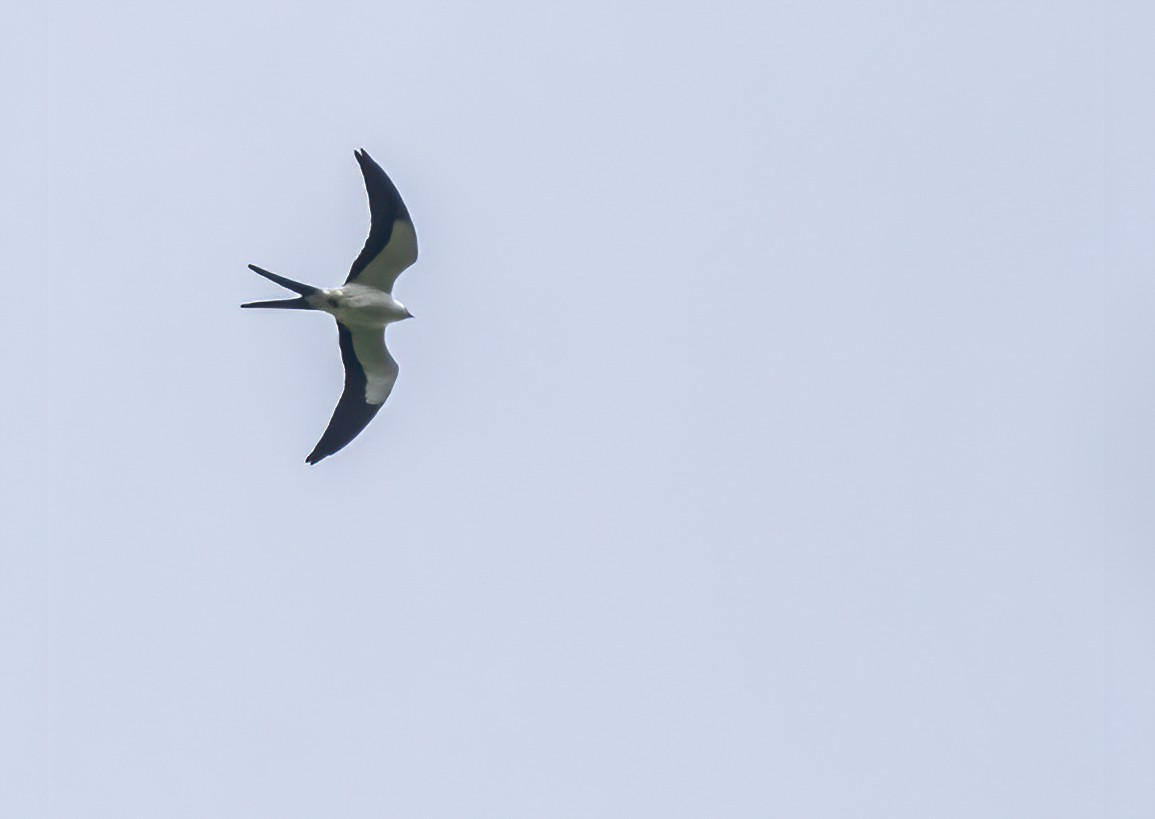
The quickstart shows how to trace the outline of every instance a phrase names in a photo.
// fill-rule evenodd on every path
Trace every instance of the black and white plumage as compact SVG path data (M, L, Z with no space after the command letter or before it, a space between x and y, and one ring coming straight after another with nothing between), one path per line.
M249 269L298 294L299 298L245 303L241 307L319 310L335 316L345 377L343 391L326 430L305 461L312 465L343 448L365 428L387 399L398 377L398 366L385 345L384 332L386 325L412 317L407 308L391 296L393 287L400 273L415 262L418 254L416 234L407 209L397 189L381 167L363 150L354 152L365 180L372 222L369 235L342 288L324 289L302 284L250 264Z

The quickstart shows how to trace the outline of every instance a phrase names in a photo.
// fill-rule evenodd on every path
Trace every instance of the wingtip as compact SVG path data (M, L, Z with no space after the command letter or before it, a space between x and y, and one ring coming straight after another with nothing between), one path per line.
M305 462L310 465L314 465L333 453L329 452L322 452L321 443L319 440L311 452L305 457Z

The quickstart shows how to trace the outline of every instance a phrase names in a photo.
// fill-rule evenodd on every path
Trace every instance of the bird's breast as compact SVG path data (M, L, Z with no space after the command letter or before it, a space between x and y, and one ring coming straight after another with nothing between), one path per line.
M407 316L405 309L389 294L371 287L353 284L342 287L323 291L315 296L318 308L330 313L339 321L349 327L382 328L388 324L401 320Z

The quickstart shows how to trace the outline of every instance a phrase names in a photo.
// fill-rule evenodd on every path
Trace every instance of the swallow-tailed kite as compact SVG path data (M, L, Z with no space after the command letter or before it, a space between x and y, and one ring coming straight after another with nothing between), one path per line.
M294 281L251 264L249 268L260 275L299 294L299 298L245 303L241 307L321 310L335 317L345 375L344 389L327 428L306 461L312 465L343 448L363 430L388 398L398 375L398 366L385 346L384 332L386 325L412 317L408 309L391 295L393 286L400 273L416 261L418 252L415 230L404 202L387 174L363 149L354 153L366 182L371 218L370 234L343 287L331 289L319 288Z

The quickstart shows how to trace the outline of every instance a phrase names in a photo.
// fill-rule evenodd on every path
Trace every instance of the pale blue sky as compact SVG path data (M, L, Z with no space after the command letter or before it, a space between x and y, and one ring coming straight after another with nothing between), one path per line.
M760 3L389 3L5 4L0 10L0 266L10 287L0 309L5 454L0 463L0 815L32 819L196 817L854 818L1149 816L1155 808L1153 590L1155 267L1155 121L1148 112L1155 14L1121 2L829 2ZM358 441L314 468L302 463L332 412L342 381L335 331L326 316L241 312L239 302L280 296L247 262L325 287L342 281L367 232L368 212L352 149L366 147L397 182L416 223L423 254L395 291L418 318L388 332L401 377L387 406Z

